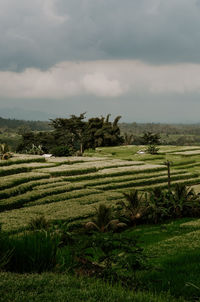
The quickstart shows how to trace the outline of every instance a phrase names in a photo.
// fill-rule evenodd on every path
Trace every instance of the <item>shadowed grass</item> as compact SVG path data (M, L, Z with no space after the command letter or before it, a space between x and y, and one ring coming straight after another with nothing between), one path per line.
M124 289L119 285L112 286L99 280L84 278L78 278L67 275L48 273L38 275L34 274L30 275L21 275L5 273L0 273L0 301L3 302L53 302L97 302L184 302L184 299L175 299L168 294L158 295L148 292L136 292Z

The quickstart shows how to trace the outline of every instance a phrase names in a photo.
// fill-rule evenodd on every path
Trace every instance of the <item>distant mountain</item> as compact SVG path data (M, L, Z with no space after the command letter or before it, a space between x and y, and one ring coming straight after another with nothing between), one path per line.
M44 112L32 110L28 110L21 108L0 108L0 117L4 118L21 120L34 121L48 121L49 119L53 119L57 117L55 114L52 114Z

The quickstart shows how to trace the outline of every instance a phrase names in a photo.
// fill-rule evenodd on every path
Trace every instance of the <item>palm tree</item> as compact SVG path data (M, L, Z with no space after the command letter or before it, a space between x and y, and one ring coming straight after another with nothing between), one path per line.
M171 210L175 216L181 217L182 216L191 212L191 210L193 211L197 204L199 199L198 195L195 194L194 190L184 184L180 183L177 183L174 188L173 192L171 194L171 204L172 202Z
M126 217L128 217L132 224L136 224L136 221L142 217L146 211L146 208L144 204L142 204L142 200L143 196L142 193L139 197L139 193L138 190L133 190L129 192L131 193L123 193L124 196L126 200L126 202L122 201L117 204L119 204L125 209L125 213Z
M133 141L133 135L131 134L125 133L124 136L124 144L127 145L131 145Z
M11 156L11 154L9 152L9 148L7 144L3 143L1 144L0 145L0 159L5 160L10 158Z
M93 220L93 221L86 223L85 227L88 229L94 229L98 231L103 233L106 232L110 230L116 230L114 229L125 227L126 225L125 223L121 223L118 219L113 219L112 214L112 209L104 204L100 204L98 208L97 210L96 208L96 216Z

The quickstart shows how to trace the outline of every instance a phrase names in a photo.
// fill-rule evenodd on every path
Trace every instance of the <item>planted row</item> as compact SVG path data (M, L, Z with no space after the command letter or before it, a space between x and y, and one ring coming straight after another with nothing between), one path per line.
M99 199L97 198L94 200L90 202L90 195L94 195L102 194L102 192L101 190L93 189L82 189L78 190L70 191L64 193L60 193L48 196L35 200L35 201L24 204L24 207L33 207L37 205L42 205L58 203L59 202L63 202L63 206L65 202L69 202L69 200L73 202L80 202L80 204L87 204L98 202ZM79 198L84 198L84 202L83 199L79 200ZM86 201L85 199L86 197Z
M80 176L71 177L63 178L63 179L73 182L85 180L91 180L103 178L107 177L111 178L119 176L134 175L149 173L154 173L162 171L166 171L166 167L162 167L150 169L136 170L127 170L115 172L105 173L96 173Z
M4 159L4 161L0 161L0 166L8 166L16 164L22 164L36 162L46 162L46 159L43 157L39 158L20 159L12 160L13 159L5 161Z
M0 177L10 175L21 173L25 172L29 172L33 169L29 167L18 167L20 168L8 169L0 169Z
M59 179L57 182L52 179L48 179L48 182L47 179L40 179L38 180L31 180L28 182L21 184L18 185L8 189L2 190L0 192L0 200L23 194L30 191L35 190L38 188L41 189L51 188L53 187L60 186L60 181ZM70 183L68 182L67 184L65 181L65 185L68 184ZM63 184L63 183L61 184L62 186Z
M78 185L74 185L63 187L55 187L51 189L51 188L47 190L43 190L39 191L40 190L24 193L17 197L12 197L5 199L1 200L0 205L0 212L9 210L14 209L20 208L25 204L30 203L28 202L34 201L40 198L47 197L47 196L60 194L65 192L69 192L74 190L78 190L83 188L83 185L79 184Z
M137 177L131 176L113 177L108 177L108 176L102 179L97 179L92 181L84 182L87 187L96 186L106 184L121 183L125 183L130 181L134 181L150 179L156 179L161 177L166 176L166 172L161 172L163 173L155 174L147 174L141 175ZM183 175L187 173L187 171L181 171L177 172L171 172L171 175Z
M166 177L158 177L154 178L153 178L146 180L137 181L137 180L129 182L121 183L122 182L105 185L101 185L95 187L98 189L102 189L103 191L108 190L110 190L122 188L135 187L143 186L155 184L164 183L168 181L168 178ZM171 176L171 180L174 181L178 180L195 178L199 175L197 174L185 174L183 175L179 175Z
M14 187L24 183L26 183L34 180L47 179L51 176L47 174L31 173L23 173L22 175L18 174L18 177L14 176L16 177L12 179L12 176L8 178L5 179L5 178L2 179L0 185L0 191L3 190L11 188L15 188Z

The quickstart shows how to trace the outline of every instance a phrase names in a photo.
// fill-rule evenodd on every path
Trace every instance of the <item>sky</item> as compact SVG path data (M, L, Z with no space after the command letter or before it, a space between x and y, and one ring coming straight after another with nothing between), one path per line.
M65 0L0 0L0 116L4 116L39 119L46 119L58 116L67 117L71 114L79 114L86 111L86 117L104 115L111 113L113 118L117 115L122 115L122 122L142 122L195 123L200 121L200 0Z

